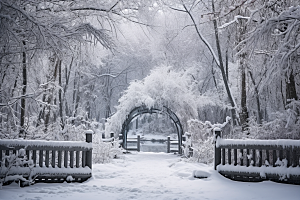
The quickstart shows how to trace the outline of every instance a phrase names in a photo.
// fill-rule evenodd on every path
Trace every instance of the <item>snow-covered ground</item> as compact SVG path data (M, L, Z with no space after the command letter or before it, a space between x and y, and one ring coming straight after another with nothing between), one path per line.
M198 163L188 163L174 154L158 153L133 152L124 156L124 158L114 160L108 164L93 164L93 178L83 183L75 183L49 184L39 183L29 187L20 188L15 184L4 186L0 192L0 200L51 200L55 199L82 200L105 199L103 200L118 199L159 199L173 199L193 199L197 200L206 199L226 200L255 199L279 199L300 200L300 186L275 183L268 181L257 183L237 182L226 179L213 170L213 167ZM210 176L208 178L198 179L193 177L193 173L196 169L196 174L205 174Z

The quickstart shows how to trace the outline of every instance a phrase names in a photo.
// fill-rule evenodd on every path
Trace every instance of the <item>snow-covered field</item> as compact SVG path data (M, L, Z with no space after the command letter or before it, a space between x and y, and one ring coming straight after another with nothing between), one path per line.
M108 164L93 164L93 178L83 183L75 183L49 184L39 183L29 187L20 188L15 184L4 186L0 192L0 200L52 200L57 199L80 200L87 200L134 199L173 199L195 199L199 200L203 199L230 200L261 199L265 200L270 199L279 199L300 200L300 186L275 183L268 181L257 183L237 182L226 179L213 170L213 167L198 163L188 163L179 157L173 154L159 153L147 153L143 152L124 155L124 158L114 160ZM198 174L208 174L209 178L199 179L193 177L193 173L196 169Z

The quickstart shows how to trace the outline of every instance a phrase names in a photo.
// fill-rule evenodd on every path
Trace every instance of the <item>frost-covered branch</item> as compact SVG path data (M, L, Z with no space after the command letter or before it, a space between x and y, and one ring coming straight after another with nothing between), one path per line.
M236 15L238 16L235 16L233 20L227 23L223 24L223 25L218 27L218 29L222 29L225 28L234 23L239 23L239 19L243 19L248 20L251 18L249 17L245 17L240 15Z

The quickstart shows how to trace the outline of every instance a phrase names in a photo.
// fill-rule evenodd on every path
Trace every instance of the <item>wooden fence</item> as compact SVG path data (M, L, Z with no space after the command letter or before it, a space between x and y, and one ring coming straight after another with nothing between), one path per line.
M300 140L240 140L222 139L220 130L216 130L215 133L216 138L215 147L215 161L214 166L217 171L224 176L234 180L245 181L257 181L270 180L296 184L300 184L300 169L299 165L300 151Z
M86 142L70 141L53 141L31 140L10 140L4 139L0 140L0 159L1 163L0 168L0 179L4 180L16 175L20 175L25 178L28 179L34 178L34 182L62 182L66 180L71 182L72 181L81 182L86 180L92 176L92 131L86 131Z
M161 139L157 140L151 139L149 140L145 139L141 139L140 135L136 135L138 136L135 138L127 138L127 141L125 149L129 151L136 151L140 152L141 148L141 142L152 141L167 142L167 150L166 148L167 153L171 153L180 152L181 148L179 145L178 140L171 140L169 135L167 138L167 140ZM119 138L121 138L121 139L120 143L124 142L123 141L122 135L120 133ZM131 147L127 147L127 144L136 144L136 147L131 145L129 146ZM112 136L110 137L113 137L113 133L111 133ZM174 147L175 146L177 147Z

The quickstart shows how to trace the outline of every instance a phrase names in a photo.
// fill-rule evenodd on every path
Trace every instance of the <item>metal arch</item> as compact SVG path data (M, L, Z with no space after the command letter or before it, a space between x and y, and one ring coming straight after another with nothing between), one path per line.
M123 122L122 127L121 133L123 141L123 148L125 148L126 150L127 144L127 134L129 130L129 125L132 120L136 117L142 114L151 113L149 114L156 113L163 113L161 112L168 114L168 115L174 123L177 131L178 137L178 150L180 155L182 153L181 149L182 143L183 129L179 119L177 115L167 107L165 106L164 105L162 109L151 107L153 108L148 108L144 105L143 105L133 109L127 116L125 121Z

